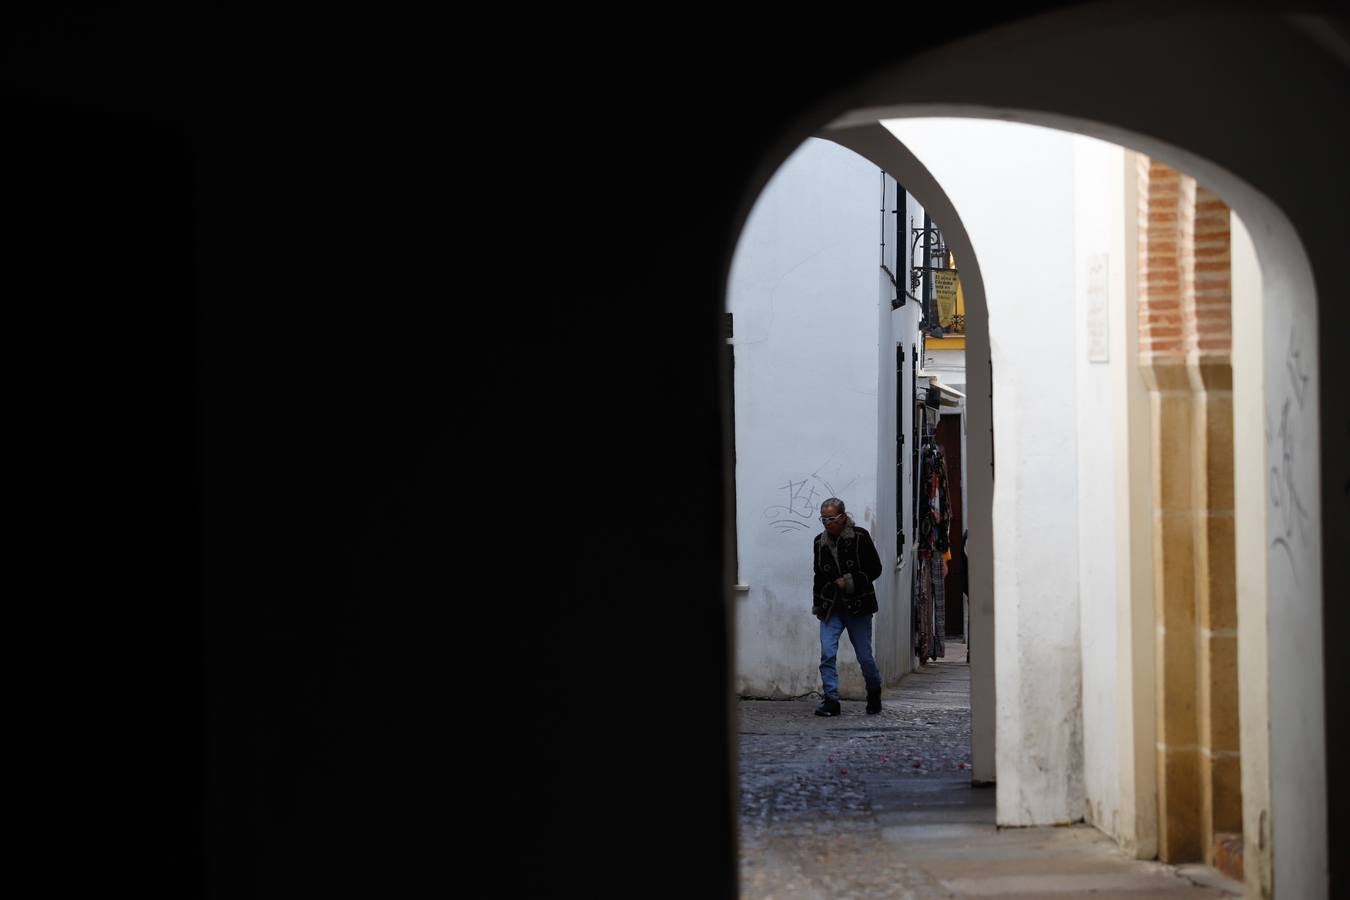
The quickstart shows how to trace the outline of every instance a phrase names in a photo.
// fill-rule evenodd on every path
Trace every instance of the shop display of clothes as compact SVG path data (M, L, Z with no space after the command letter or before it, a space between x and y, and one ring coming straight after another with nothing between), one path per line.
M945 459L942 449L930 435L926 439L920 455L919 496L919 519L915 584L917 623L915 634L917 655L921 664L945 656L945 602L943 560L950 558L949 529L952 517Z

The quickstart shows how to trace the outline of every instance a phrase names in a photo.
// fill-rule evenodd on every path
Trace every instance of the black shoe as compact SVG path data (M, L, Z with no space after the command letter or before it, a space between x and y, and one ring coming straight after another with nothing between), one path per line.
M818 706L815 710L815 715L820 716L836 716L840 714L840 705L837 700L825 699Z
M879 688L877 689L869 689L867 692L867 699L866 712L869 714L875 714L880 712L882 708L881 701L881 692Z

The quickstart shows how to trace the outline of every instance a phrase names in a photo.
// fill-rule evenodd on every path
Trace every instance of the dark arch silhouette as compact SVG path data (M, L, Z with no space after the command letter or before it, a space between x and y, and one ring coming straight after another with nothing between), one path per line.
M92 835L127 833L120 810L144 808L152 784L161 828L132 856L89 849L83 872L131 872L215 897L389 896L477 880L484 896L732 896L735 884L735 796L723 432L716 344L726 275L744 214L775 167L804 139L840 115L877 101L871 89L907 62L920 101L1032 110L1125 127L1211 159L1270 196L1303 238L1319 296L1333 296L1347 206L1344 29L1285 17L1283 3L1240 3L1246 22L1221 19L1218 5L1177 0L1115 12L1106 6L1021 2L873 22L831 11L747 26L670 16L639 32L507 9L441 22L270 13L265 22L200 13L51 15L9 29L4 73L16 163L8 211L22 226L12 257L46 287L19 296L34 382L60 399L29 407L56 473L28 480L46 488L28 535L62 535L47 572L71 573L35 636L58 635L39 670L58 701L37 705L60 730L55 810L79 808ZM1350 596L1342 559L1350 516L1350 435L1344 410L1346 304L1318 304L1324 598ZM1167 19L1178 64L1164 71L1131 66L1128 97L1093 39ZM1029 24L981 55L1009 59L998 79L925 65L925 51L1054 9L1067 16ZM1327 759L1345 759L1344 654L1327 653ZM1345 776L1328 772L1332 891L1344 885ZM1344 606L1324 606L1325 635L1346 634ZM1059 39L1056 51L1016 57L1031 38ZM152 843L165 868L142 864Z

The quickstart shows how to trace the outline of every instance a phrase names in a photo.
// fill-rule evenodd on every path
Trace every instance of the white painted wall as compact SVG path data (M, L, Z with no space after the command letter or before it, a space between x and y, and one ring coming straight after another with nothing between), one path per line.
M896 552L894 500L893 449L896 432L894 417L896 387L891 373L895 366L891 332L890 299L895 293L883 265L893 273L896 269L895 215L897 190L896 182L869 163L877 180L878 199L874 242L878 301L874 310L874 319L877 324L877 339L874 345L877 365L875 476L876 493L873 499L875 514L873 523L868 525L884 566L878 587L879 614L873 620L873 642L878 663L884 673L895 673L900 661L894 633L895 619L895 579L893 562Z
M1321 501L1319 400L1315 292L1306 256L1286 218L1257 196L1242 214L1257 249L1262 290L1261 348L1264 358L1266 505L1267 648L1269 663L1271 834L1274 896L1314 898L1328 896L1327 767L1323 671Z
M1267 452L1263 424L1266 399L1263 381L1262 310L1263 289L1255 244L1249 230L1235 212L1231 217L1235 543L1238 621L1240 749L1243 802L1244 873L1250 896L1270 896L1273 878L1271 862L1270 704L1266 531Z
M899 406L899 425L905 437L902 501L902 521L906 536L903 551L897 564L890 562L896 600L893 620L897 661L895 671L900 675L914 670L918 664L914 651L913 615L912 609L915 530L913 526L914 507L912 454L914 421L914 396L913 361L921 350L918 329L921 310L918 303L907 298L904 306L890 312L891 352L893 359L895 343L903 343L905 356L903 377L901 381L903 402ZM897 273L902 286L909 290L909 269L918 262L916 256L911 254L910 227L923 227L924 208L912 197L907 195L901 230L903 245L899 248L901 271ZM897 412L891 411L882 418L894 420ZM918 291L910 291L915 297L919 296ZM895 410L896 404L892 402L890 409Z
M997 819L1003 825L1029 825L1078 820L1084 811L1078 551L1077 462L1075 317L1073 139L1063 132L1012 123L953 119L904 119L884 123L928 168L954 203L977 253L987 299L990 348L993 369L995 474L992 529L995 615Z
M930 347L926 353L924 366L927 371L936 375L941 383L964 393L966 380L965 350L957 349L934 349Z
M1120 816L1117 838L1123 851L1138 859L1156 858L1158 830L1156 723L1156 620L1154 602L1151 392L1138 365L1112 365L1113 402L1122 415L1117 419L1113 437L1115 453L1116 628L1116 708L1118 736ZM1120 304L1111 304L1109 345L1114 358L1124 362L1139 359L1139 317L1138 160L1134 152L1126 152L1118 176L1124 187L1124 295Z
M746 223L733 261L728 294L735 330L738 581L749 588L736 593L737 691L741 696L792 697L819 690L818 621L811 615L812 539L819 530L819 503L831 494L843 498L856 521L874 535L884 562L895 560L893 486L885 471L893 465L893 449L894 370L890 281L881 272L881 173L875 165L831 142L811 138L790 157L765 188ZM895 581L884 576L878 583L880 613L874 621L874 646L888 683L897 677ZM863 697L863 683L852 648L844 639L839 654L841 696Z
M874 619L874 642L884 681L890 684L914 668L910 585L913 530L910 525L911 503L908 428L912 427L912 403L897 403L897 399L912 397L911 348L917 341L918 305L907 300L901 308L892 310L891 299L897 296L897 288L878 266L880 292L878 334L878 362L877 527L873 532L884 567L885 592L879 591L880 614ZM888 176L885 209L886 243L883 262L904 291L910 265L908 228L911 214L922 220L923 210L902 193L894 178ZM903 472L896 473L897 434L905 434ZM896 344L904 346L903 372L898 383L896 375ZM903 518L897 521L897 479L901 482L900 503ZM902 548L897 537L897 525L902 523L906 533Z
M1126 205L1124 173L1125 149L1090 137L1073 136L1074 264L1077 333L1075 344L1078 464L1078 575L1081 646L1085 820L1114 837L1121 836L1120 729L1117 705L1118 677L1118 608L1129 605L1129 595L1118 596L1117 471L1126 464L1116 437L1129 434L1126 406L1115 393L1119 370L1135 368L1135 356L1125 356L1111 334L1129 324L1124 314L1126 303Z

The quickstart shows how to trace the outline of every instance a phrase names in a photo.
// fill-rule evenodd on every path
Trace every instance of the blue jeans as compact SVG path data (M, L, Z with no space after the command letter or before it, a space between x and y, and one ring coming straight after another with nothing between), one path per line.
M838 701L838 679L836 660L840 636L846 629L862 670L867 690L879 690L881 686L880 673L874 658L872 644L872 614L854 615L838 612L834 612L820 624L821 663L819 667L824 698Z

